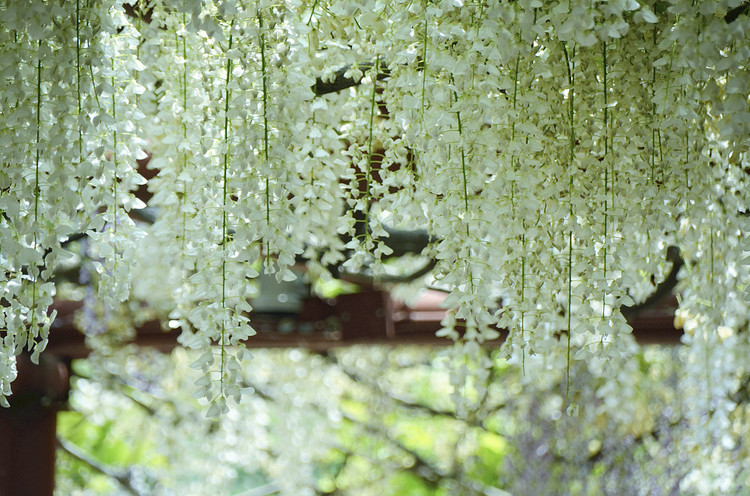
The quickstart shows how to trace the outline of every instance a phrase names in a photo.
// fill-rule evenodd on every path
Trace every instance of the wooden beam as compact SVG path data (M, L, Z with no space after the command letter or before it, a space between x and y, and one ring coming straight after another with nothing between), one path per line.
M319 350L343 346L377 344L394 344L452 345L452 340L435 336L447 311L440 307L446 295L436 291L427 291L411 306L392 300L386 291L368 290L360 293L340 296L334 300L311 298L305 301L300 314L250 314L251 322L257 333L244 343L251 348L281 348L298 347ZM678 344L683 332L674 328L673 319L676 301L671 298L658 306L640 313L630 321L635 338L640 344ZM85 342L85 336L75 327L73 319L75 311L81 307L81 302L55 302L58 315L50 334L50 341L46 352L70 358L85 357L89 352ZM180 329L166 329L161 322L153 320L139 326L133 341L137 345L152 347L166 352L176 347ZM488 346L500 346L508 333L501 329L501 338L484 344Z
M56 417L58 406L68 398L68 360L87 356L89 352L84 334L75 326L74 315L83 304L78 301L56 301L53 307L59 312L50 333L50 340L39 366L32 365L27 355L19 357L19 378L13 383L12 408L0 410L0 496L20 496L25 495L52 496L54 484ZM445 346L452 344L451 340L435 336L447 312L441 307L446 295L436 291L427 291L411 306L392 300L386 291L368 290L356 294L340 296L334 300L311 298L305 301L299 314L251 314L251 321L258 334L245 341L249 348L278 348L301 347L320 351L339 346L385 344L399 345L410 344ZM673 327L673 318L676 301L672 298L658 306L641 313L631 321L636 339L641 343L679 343L682 332ZM177 346L180 329L165 329L161 322L152 319L138 327L133 343L167 352ZM488 346L500 346L507 336L507 331L501 330L499 339L484 344Z

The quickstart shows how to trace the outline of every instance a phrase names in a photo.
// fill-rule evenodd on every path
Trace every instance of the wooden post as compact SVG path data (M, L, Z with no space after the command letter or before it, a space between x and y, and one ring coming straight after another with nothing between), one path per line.
M54 356L42 354L39 365L34 365L28 355L19 355L17 365L19 378L11 385L14 393L10 400L11 408L0 408L0 496L52 496L54 489L55 457L56 447L56 420L57 412L67 399L69 388L69 372L68 365Z

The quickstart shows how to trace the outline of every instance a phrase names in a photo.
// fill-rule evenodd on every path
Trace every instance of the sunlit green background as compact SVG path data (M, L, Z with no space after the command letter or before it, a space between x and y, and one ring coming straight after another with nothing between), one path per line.
M418 347L372 347L331 350L325 354L298 350L255 350L243 373L247 393L242 402L218 421L205 420L206 407L191 397L200 374L188 367L195 357L181 348L170 355L125 349L112 356L97 356L73 363L75 376L69 411L59 413L58 495L140 494L220 495L410 495L421 496L531 494L680 494L678 485L690 468L682 437L693 426L680 409L680 387L681 353L677 347L648 347L618 367L616 380L624 395L610 408L611 382L595 378L583 363L575 362L573 386L565 400L564 370L544 370L543 364L536 364L534 375L488 350L494 366L486 384L477 384L469 415L457 415L451 397L451 359L445 349ZM735 425L742 429L746 422L738 418Z

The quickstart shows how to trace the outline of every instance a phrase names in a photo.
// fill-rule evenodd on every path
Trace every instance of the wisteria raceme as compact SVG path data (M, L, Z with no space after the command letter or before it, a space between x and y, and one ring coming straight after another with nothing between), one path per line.
M457 356L508 328L507 353L525 367L528 356L545 356L544 367L570 368L570 360L595 360L629 353L633 343L622 309L644 299L669 272L668 249L677 249L685 264L680 273L680 314L696 323L684 339L695 360L685 379L706 398L696 415L709 413L715 430L731 415L739 365L748 352L748 152L750 124L747 38L750 26L739 1L541 1L265 1L42 2L0 1L0 144L0 249L3 339L0 355L3 404L15 374L14 357L24 349L43 351L52 317L46 311L56 294L52 276L70 254L65 241L74 233L86 233L99 296L108 307L147 297L184 330L183 344L207 350L196 366L206 372L201 392L221 412L228 396L238 398L234 345L255 333L245 314L257 289L252 280L264 271L286 282L297 277L290 268L303 257L314 274L338 264L346 271L378 270L380 258L389 255L386 226L427 229L432 241L423 253L437 263L426 283L447 290L449 313L441 334L465 341ZM152 225L135 221L133 212L145 206L133 194L143 182L135 162L149 155L157 176L147 182L157 215ZM456 391L467 388L482 365L456 373Z

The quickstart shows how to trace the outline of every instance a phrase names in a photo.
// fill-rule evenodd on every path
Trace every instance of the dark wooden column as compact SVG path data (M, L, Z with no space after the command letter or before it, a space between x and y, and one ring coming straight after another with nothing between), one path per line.
M11 408L0 408L0 496L53 496L54 482L56 439L56 420L57 412L67 399L69 387L69 365L54 356L42 354L39 365L34 365L28 355L21 355L17 361L18 378L12 385L13 395L10 399Z

